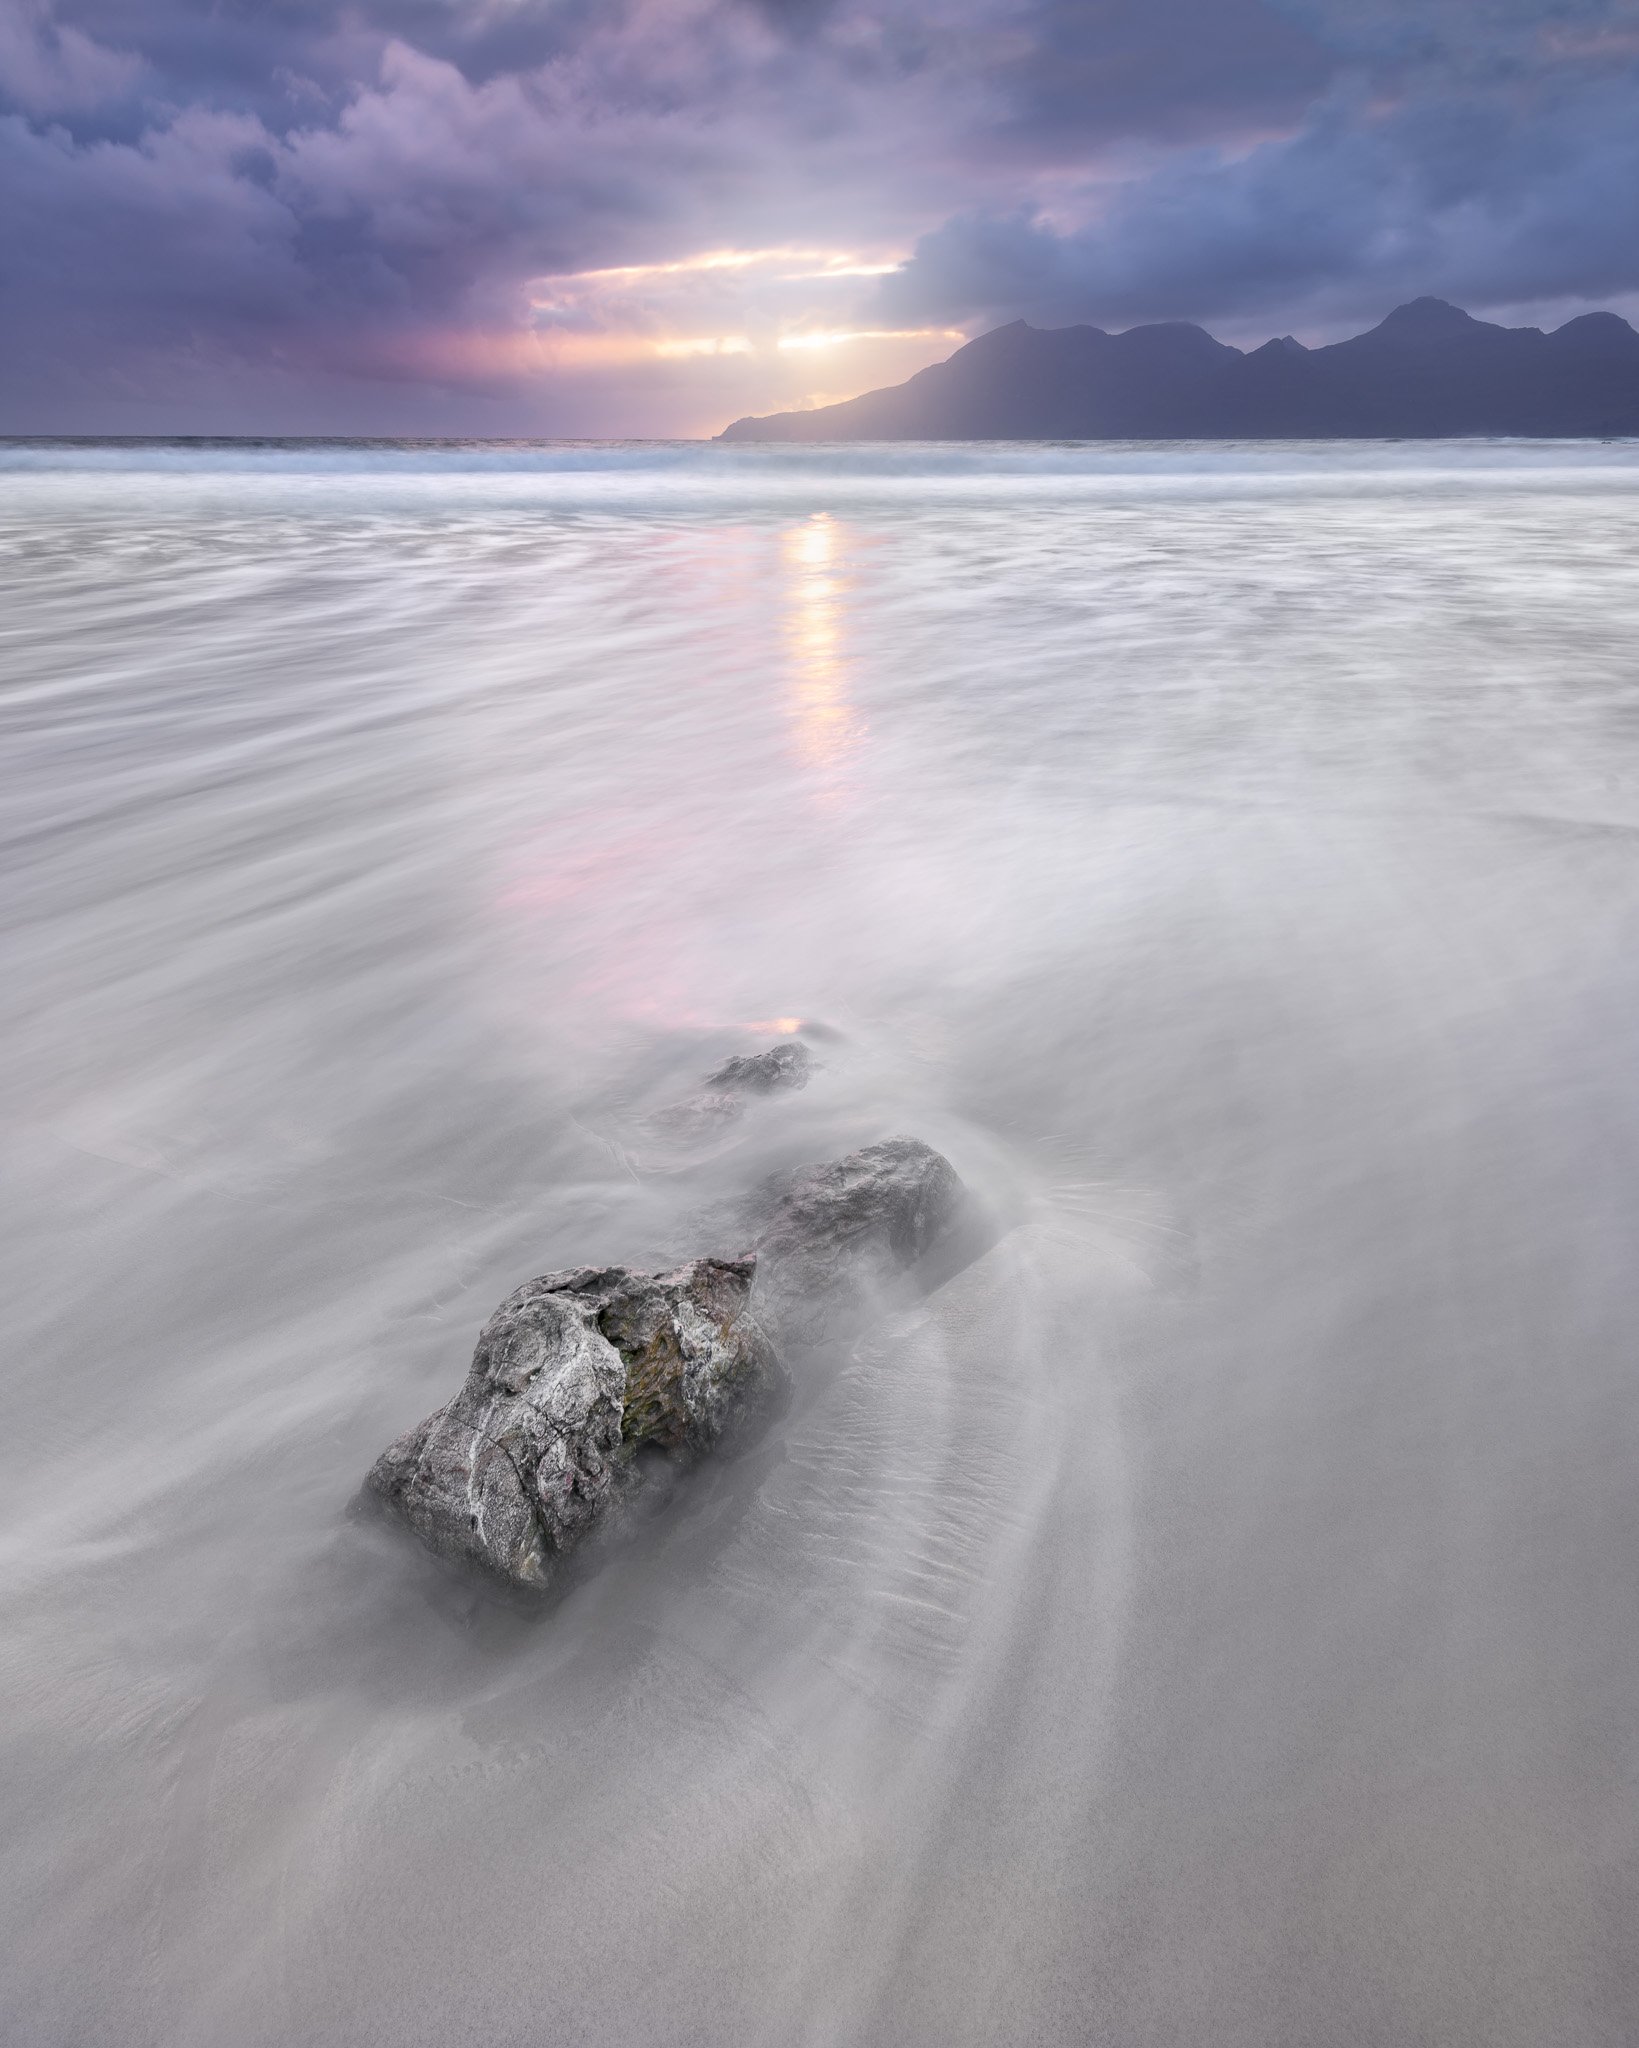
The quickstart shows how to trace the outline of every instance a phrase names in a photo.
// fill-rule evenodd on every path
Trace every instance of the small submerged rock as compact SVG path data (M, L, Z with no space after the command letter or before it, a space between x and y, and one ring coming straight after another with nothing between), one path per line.
M519 1587L546 1590L565 1555L609 1509L641 1483L636 1453L649 1446L685 1460L702 1454L765 1415L784 1386L783 1371L749 1308L751 1261L704 1258L659 1276L590 1267L550 1274L527 1283L499 1307L480 1335L467 1380L453 1400L389 1447L371 1470L366 1487L444 1557L473 1562Z
M759 1095L806 1086L814 1064L808 1048L799 1040L792 1039L768 1048L756 1054L731 1057L707 1077L704 1084L707 1090L735 1096Z
M369 1473L366 1489L440 1555L476 1565L516 1587L542 1592L552 1585L567 1554L615 1507L643 1485L645 1451L683 1465L750 1433L772 1413L788 1383L778 1355L853 1335L886 1305L937 1286L989 1242L977 1207L947 1159L918 1140L895 1137L784 1177L749 1258L702 1258L658 1276L589 1266L530 1280L497 1309L480 1336L465 1384L448 1404L389 1446Z
M673 1146L691 1146L718 1135L741 1120L748 1100L805 1088L816 1065L806 1045L792 1039L755 1054L732 1057L707 1076L698 1093L654 1111L643 1121L650 1134Z

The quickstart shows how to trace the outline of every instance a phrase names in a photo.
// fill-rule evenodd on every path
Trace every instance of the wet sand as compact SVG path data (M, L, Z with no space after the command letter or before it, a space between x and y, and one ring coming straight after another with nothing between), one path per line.
M848 473L781 459L652 480L390 465L19 472L0 522L6 597L4 1018L6 1427L0 1434L0 2010L8 2039L63 2048L339 2043L1245 2044L1616 2045L1639 2033L1639 1515L1634 1243L1639 1240L1639 813L1631 652L1639 625L1639 461L1500 452L1302 453ZM494 1611L345 1506L380 1445L454 1390L481 1320L521 1278L584 1259L656 1263L705 1246L755 1175L900 1129L928 1138L1017 1222L937 1296L806 1373L791 1412L753 1453L703 1472L545 1618ZM631 1140L645 1112L796 1017L825 1021L821 1072L687 1172L645 1172Z

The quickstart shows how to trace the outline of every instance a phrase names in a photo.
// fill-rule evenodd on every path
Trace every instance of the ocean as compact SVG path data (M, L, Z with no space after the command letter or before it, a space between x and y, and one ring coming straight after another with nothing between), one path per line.
M0 445L0 990L6 1229L0 1237L0 2033L27 2048L954 2047L1091 2042L1129 2048L1582 2048L1639 2030L1639 445L1546 443L870 447L16 442ZM522 1279L582 1262L656 1266L725 1245L743 1193L769 1173L898 1132L938 1145L1011 1227L943 1290L812 1369L761 1444L697 1473L545 1614L496 1607L349 1505L377 1450L455 1392L485 1316ZM798 1031L819 1071L694 1157L654 1152L645 1119L722 1060Z

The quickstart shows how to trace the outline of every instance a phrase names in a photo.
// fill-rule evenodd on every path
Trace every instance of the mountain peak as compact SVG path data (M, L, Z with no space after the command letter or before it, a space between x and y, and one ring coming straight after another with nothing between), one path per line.
M1595 311L1574 318L1555 331L1551 340L1561 351L1574 350L1590 358L1639 360L1639 337L1629 323L1611 311Z
M1005 355L1027 337L1039 331L1021 318L999 327L988 330L964 343L949 360L982 358L994 355Z
M1400 305L1387 315L1376 331L1424 334L1461 333L1482 324L1461 308L1439 298L1425 295Z
M1143 356L1154 362L1174 365L1201 364L1226 359L1240 353L1217 340L1197 324L1183 322L1160 322L1129 328L1112 339L1124 357Z

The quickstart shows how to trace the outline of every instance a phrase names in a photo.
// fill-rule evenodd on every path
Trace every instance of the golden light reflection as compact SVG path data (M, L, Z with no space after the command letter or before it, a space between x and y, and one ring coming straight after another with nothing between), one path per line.
M865 730L847 693L846 661L842 641L843 613L839 556L842 528L828 514L819 513L786 531L782 550L787 573L785 626L792 667L791 706L799 749L810 765L832 772L857 744Z

